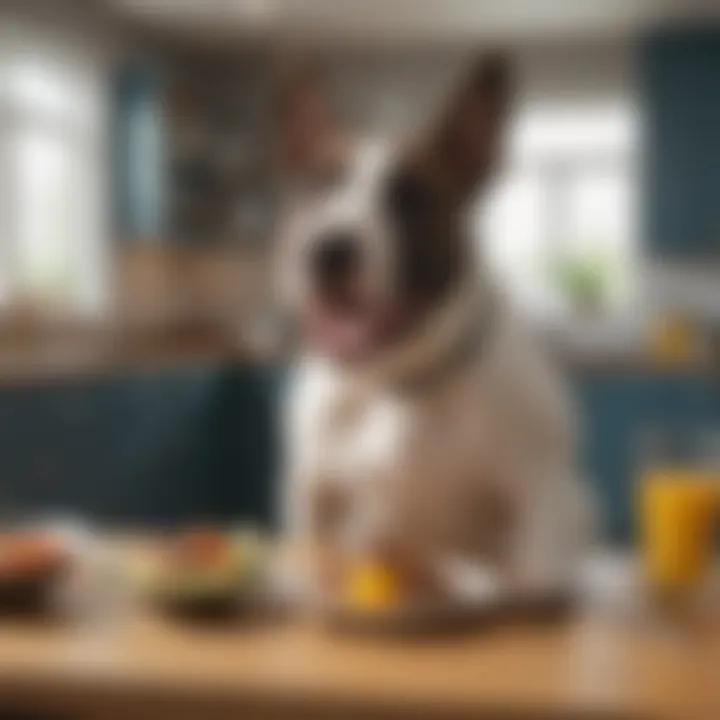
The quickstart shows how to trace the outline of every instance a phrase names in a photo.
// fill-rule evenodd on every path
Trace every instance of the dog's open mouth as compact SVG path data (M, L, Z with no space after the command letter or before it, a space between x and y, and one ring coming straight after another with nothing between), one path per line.
M306 317L306 330L312 346L322 354L346 361L357 361L366 359L383 348L402 339L414 325L418 315L418 309L404 303L373 304L358 302L335 305L315 304Z
M308 334L313 346L322 353L347 360L359 359L370 354L381 342L381 330L380 314L377 310L361 303L345 303L338 306L315 305L307 316Z

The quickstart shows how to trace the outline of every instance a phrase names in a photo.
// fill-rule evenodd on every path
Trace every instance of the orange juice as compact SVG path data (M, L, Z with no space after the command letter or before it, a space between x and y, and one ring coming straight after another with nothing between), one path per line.
M644 571L648 580L656 589L672 591L691 589L702 581L712 562L714 551L713 524L715 511L719 497L718 484L709 473L679 469L662 469L648 472L640 484L638 503L641 544Z

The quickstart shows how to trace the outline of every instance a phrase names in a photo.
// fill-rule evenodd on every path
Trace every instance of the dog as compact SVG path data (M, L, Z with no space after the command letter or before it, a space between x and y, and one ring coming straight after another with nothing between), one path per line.
M418 137L396 147L354 140L334 118L318 77L310 73L280 94L278 143L292 190L280 230L280 292L301 326L302 353L292 372L285 413L286 470L281 499L286 530L295 540L318 542L342 557L373 547L392 548L393 555L414 568L435 569L453 557L478 568L499 592L550 593L568 590L590 540L594 513L588 491L575 463L576 417L560 377L491 277L466 228L467 209L486 190L497 167L511 103L513 77L504 56L481 57L432 125Z

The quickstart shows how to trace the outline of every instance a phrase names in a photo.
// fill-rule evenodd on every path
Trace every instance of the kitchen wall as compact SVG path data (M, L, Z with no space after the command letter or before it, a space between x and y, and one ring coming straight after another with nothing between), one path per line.
M445 48L392 51L335 51L326 63L334 94L348 115L369 133L382 135L411 132L420 123L427 122L441 104L444 97L484 48L459 50ZM570 42L559 46L521 46L510 50L517 74L518 103L538 101L549 102L564 98L600 97L629 94L634 91L633 48L631 42L574 45Z

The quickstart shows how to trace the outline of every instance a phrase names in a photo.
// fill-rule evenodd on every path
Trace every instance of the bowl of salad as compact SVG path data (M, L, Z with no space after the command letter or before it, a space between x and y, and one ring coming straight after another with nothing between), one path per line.
M172 615L192 619L216 619L236 616L257 599L263 576L263 555L260 538L250 531L230 532L208 527L195 527L162 539L136 559L133 568L133 578L136 589L155 606Z

